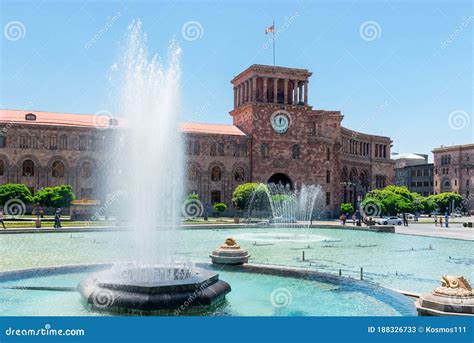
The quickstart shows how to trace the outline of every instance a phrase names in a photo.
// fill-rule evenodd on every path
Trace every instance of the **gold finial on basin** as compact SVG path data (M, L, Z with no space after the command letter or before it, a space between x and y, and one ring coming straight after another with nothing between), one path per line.
M433 292L434 295L457 296L465 297L468 296L473 296L472 288L467 280L463 276L443 275L441 282L441 286L436 288Z
M240 249L240 245L238 245L235 239L231 237L230 237L225 240L225 244L220 246L222 247L221 248L227 249L231 248L232 249Z

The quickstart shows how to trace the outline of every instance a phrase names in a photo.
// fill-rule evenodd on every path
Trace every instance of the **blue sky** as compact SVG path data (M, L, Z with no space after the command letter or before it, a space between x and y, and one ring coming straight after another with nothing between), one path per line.
M233 77L251 64L272 64L272 51L263 30L274 20L279 31L276 41L277 65L306 68L313 72L309 87L309 102L315 109L340 110L344 116L343 126L369 133L388 135L394 140L394 151L428 153L435 147L442 145L472 143L474 139L472 72L473 68L472 43L474 19L470 1L184 1L2 1L0 16L3 34L1 40L0 108L39 110L78 113L94 113L104 110L113 111L116 101L111 94L108 80L111 66L117 58L130 22L139 17L148 36L149 51L165 55L171 38L176 38L183 50L182 116L184 120L214 123L231 123L229 112L233 104L232 88L229 82ZM182 29L186 23L197 26L198 36L185 36Z

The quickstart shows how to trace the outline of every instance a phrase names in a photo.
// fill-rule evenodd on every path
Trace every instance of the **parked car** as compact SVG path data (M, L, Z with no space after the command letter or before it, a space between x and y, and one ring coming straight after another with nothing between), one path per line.
M380 225L402 225L402 219L396 216L392 216L388 217L384 217L376 220L376 223Z

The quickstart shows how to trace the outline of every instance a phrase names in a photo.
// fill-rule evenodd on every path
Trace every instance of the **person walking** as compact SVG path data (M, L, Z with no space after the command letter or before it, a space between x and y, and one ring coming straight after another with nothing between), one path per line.
M346 217L345 213L344 212L340 217L339 219L341 220L341 225L345 226L343 225L345 225Z
M439 220L440 224L441 229L443 226L443 218L444 217L440 216Z
M59 207L55 212L54 217L54 228L61 228L61 226L60 211L61 211Z
M435 227L439 226L438 225L438 219L436 215L434 218Z
M3 210L0 210L0 222L3 227L3 229L6 229L4 222L4 217Z
M449 216L447 212L445 214L445 227L448 228L449 227L448 222Z
M356 221L357 217L356 218L356 213L354 212L352 216L353 223L354 227L356 225Z
M406 213L403 213L403 224L404 226L408 226L408 221Z

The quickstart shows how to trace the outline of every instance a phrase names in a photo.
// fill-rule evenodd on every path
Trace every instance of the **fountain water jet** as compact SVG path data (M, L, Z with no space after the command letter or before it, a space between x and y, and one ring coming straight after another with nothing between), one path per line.
M131 261L117 264L110 270L89 276L80 283L79 288L82 295L93 308L99 309L124 311L128 310L157 311L165 309L175 309L186 302L187 307L211 305L221 301L230 290L230 286L218 278L218 274L197 268L191 262L177 262L176 247L173 241L173 231L180 222L180 211L184 193L184 164L183 141L179 126L180 48L172 42L169 49L169 64L165 67L156 56L149 58L146 42L146 37L141 31L141 21L135 21L129 27L129 33L125 53L114 69L125 72L119 81L122 90L120 96L121 128L113 132L114 139L109 149L110 168L106 172L110 189L123 190L125 195L116 202L118 212L125 213L130 217L135 245L135 255L130 257Z

